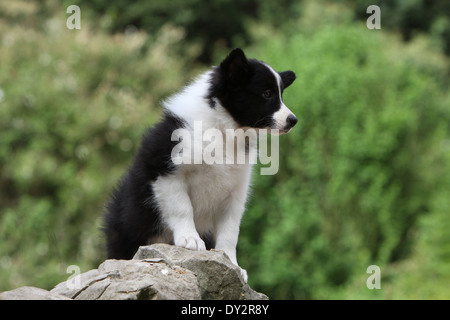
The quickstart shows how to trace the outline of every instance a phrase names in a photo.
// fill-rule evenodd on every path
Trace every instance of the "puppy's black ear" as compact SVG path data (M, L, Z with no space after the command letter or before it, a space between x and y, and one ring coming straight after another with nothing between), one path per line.
M292 71L286 71L282 72L279 72L279 74L282 80L284 87L285 88L286 88L292 84L295 81L296 77L295 73Z
M221 61L220 67L222 74L229 83L237 85L242 83L246 78L249 70L249 66L248 61L243 51L239 48L234 48L230 53L225 60Z

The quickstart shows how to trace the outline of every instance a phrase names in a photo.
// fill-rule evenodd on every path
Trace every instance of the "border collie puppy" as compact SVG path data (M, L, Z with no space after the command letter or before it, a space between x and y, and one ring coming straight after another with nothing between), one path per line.
M141 245L156 243L166 243L195 250L217 249L225 252L233 263L237 265L236 252L240 222L248 195L252 168L252 164L225 163L221 164L191 163L173 163L173 149L185 140L173 134L181 129L193 132L193 145L200 142L195 141L194 122L201 121L203 131L212 128L225 134L226 130L249 129L276 129L285 134L297 123L297 118L284 104L282 98L283 90L293 83L296 77L293 71L277 72L263 62L253 59L247 59L243 51L237 47L218 66L203 74L180 92L164 102L165 112L162 120L145 134L130 169L121 181L107 205L107 212L104 218L104 229L107 241L107 255L109 259L131 259ZM223 157L229 159L231 148L225 148ZM246 271L241 269L242 278L247 281Z

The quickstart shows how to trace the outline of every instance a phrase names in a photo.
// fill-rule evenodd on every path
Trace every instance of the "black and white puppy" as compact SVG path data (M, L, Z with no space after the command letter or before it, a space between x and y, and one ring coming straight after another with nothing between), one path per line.
M174 148L188 142L173 135L180 130L191 132L193 140L188 143L196 145L194 129L195 124L200 122L202 131L214 128L225 135L225 131L250 128L257 129L275 129L280 133L287 133L297 122L297 117L283 104L282 93L296 78L295 73L291 71L277 72L261 61L247 58L241 49L234 49L218 66L203 74L177 94L163 102L165 109L164 118L146 133L132 165L114 192L107 206L104 225L107 241L107 256L111 259L131 259L139 246L154 243L166 243L195 250L213 248L224 251L237 266L236 253L240 222L248 195L252 168L250 163L235 163L209 164L204 162L180 163L173 160ZM232 150L225 148L223 157L229 159ZM243 279L247 282L247 273L241 268Z

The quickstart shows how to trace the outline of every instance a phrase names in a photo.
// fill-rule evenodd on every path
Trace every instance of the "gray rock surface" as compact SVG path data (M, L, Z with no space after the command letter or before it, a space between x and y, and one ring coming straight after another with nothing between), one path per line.
M155 244L153 245L140 247L133 259L139 259L137 260L159 258L169 265L177 265L193 272L197 277L202 299L244 300L263 300L268 299L268 297L251 289L242 279L239 268L231 262L227 255L222 251L217 250L203 251L196 251L168 245L164 244Z
M215 250L207 251L195 251L164 244L156 244L140 247L133 260L106 260L98 268L81 274L57 285L50 291L32 287L23 287L0 294L0 299L14 300L23 299L65 299L88 300L168 300L179 299L188 300L211 299L250 300L264 300L268 297L251 289L242 279L239 268L232 263L224 252Z
M66 296L73 299L86 300L128 300L151 299L159 300L176 299L200 299L200 293L195 275L188 270L175 266L170 266L158 259L149 259L147 260L107 260L100 265L98 269L90 271L81 275L79 285L73 286L73 279L59 284L50 292Z
M70 298L54 293L52 293L46 290L34 287L25 286L13 290L0 293L0 300L70 300Z

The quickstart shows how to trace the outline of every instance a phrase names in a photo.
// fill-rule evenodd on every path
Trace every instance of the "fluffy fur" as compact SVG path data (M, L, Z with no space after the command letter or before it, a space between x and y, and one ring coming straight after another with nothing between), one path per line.
M201 121L203 131L213 127L224 133L226 129L250 128L265 128L278 129L282 133L288 132L298 121L283 102L281 93L296 79L292 70L279 73L261 61L246 58L242 49L234 49L219 66L203 74L180 92L164 102L165 112L162 120L145 134L131 167L114 192L107 206L104 225L107 241L107 257L115 259L130 259L141 245L162 242L197 250L213 248L223 250L237 266L236 247L238 239L240 221L244 211L249 189L252 168L252 164L183 164L175 165L171 158L172 150L180 141L172 141L174 132L181 128L193 133L194 121ZM243 278L247 280L246 272L241 268ZM193 139L192 144L201 143ZM228 156L225 149L224 157Z

